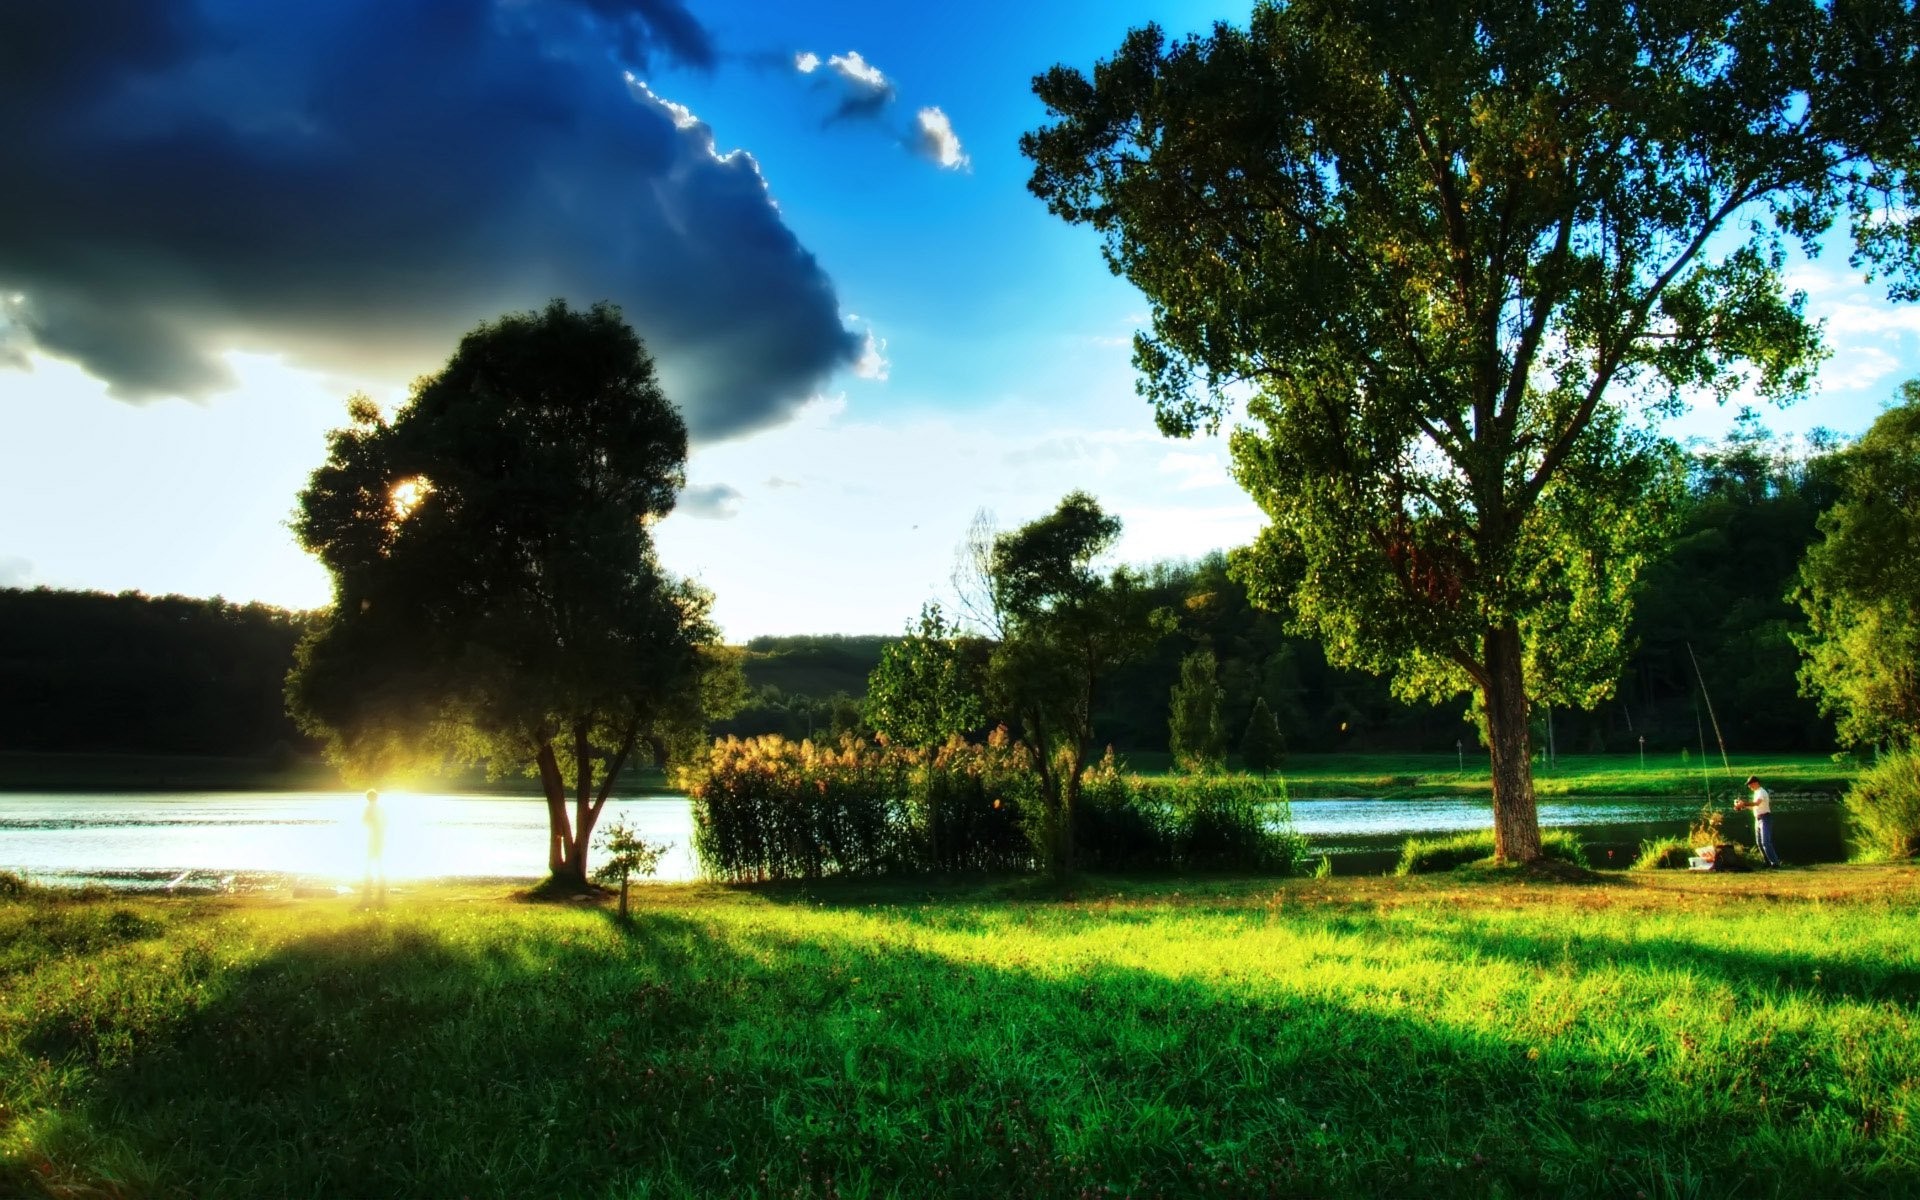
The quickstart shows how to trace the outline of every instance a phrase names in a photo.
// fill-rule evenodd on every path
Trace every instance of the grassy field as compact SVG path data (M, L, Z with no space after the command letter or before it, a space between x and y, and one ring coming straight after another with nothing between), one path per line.
M1560 755L1556 767L1534 764L1536 794L1543 798L1585 798L1682 795L1704 798L1708 788L1720 800L1745 791L1740 785L1748 774L1759 774L1773 793L1838 795L1846 789L1857 768L1838 765L1825 755L1750 755L1731 760L1732 774L1716 755L1703 773L1698 756L1684 763L1675 755L1648 756L1644 769L1637 755ZM1491 795L1491 780L1485 753L1465 753L1465 770L1457 755L1294 755L1278 772L1295 798L1362 797L1401 799ZM1166 773L1166 755L1126 755L1128 767L1145 773Z
M1022 884L783 890L681 886L646 889L631 927L590 906L527 903L497 892L421 889L371 912L344 900L0 899L0 1194L79 1196L421 1195L426 1196L1628 1196L1913 1195L1920 1191L1920 900L1913 868L1841 866L1754 876L1652 876L1574 885L1462 874L1406 879L1120 883L1095 879L1051 895Z

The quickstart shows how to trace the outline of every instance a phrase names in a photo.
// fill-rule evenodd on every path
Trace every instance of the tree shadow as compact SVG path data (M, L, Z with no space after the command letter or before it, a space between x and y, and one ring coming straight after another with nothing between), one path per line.
M953 958L861 927L809 928L803 913L692 915L642 910L610 932L597 916L554 913L550 923L378 919L296 939L243 969L206 968L206 998L115 1057L53 1016L26 1033L30 1052L75 1072L66 1112L27 1152L66 1166L49 1177L18 1157L0 1173L0 1190L110 1184L136 1194L218 1196L354 1194L476 1196L804 1195L1077 1196L1100 1191L1148 1195L1749 1193L1790 1190L1743 1164L1745 1132L1766 1110L1686 1104L1658 1063L1565 1044L1538 1058L1516 1039L1278 986L1261 990L1103 963L1047 966ZM1834 1167L1817 1138L1798 1140L1762 1133L1775 1181L1821 1178ZM1914 1163L1896 1160L1836 1182L1846 1189L1895 1193L1920 1185ZM1509 958L1533 951L1485 937L1467 947ZM1779 1106L1829 1104L1824 1093L1794 1097L1782 1083ZM1355 925L1355 936L1388 937L1381 926Z

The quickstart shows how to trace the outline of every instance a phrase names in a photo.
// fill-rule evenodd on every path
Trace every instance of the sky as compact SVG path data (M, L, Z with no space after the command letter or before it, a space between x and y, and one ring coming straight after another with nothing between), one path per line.
M1148 19L1178 34L1246 15L1247 5L1114 0L950 6L678 0L398 0L262 5L242 0L91 0L8 7L0 22L0 326L0 584L227 597L309 609L329 600L327 574L295 546L286 521L354 391L393 406L480 320L562 296L579 305L613 299L646 341L693 434L686 494L657 532L664 563L712 588L725 635L894 632L949 588L955 549L981 508L1006 528L1039 516L1079 487L1125 521L1119 559L1190 558L1250 541L1262 519L1230 479L1222 440L1164 440L1133 386L1129 338L1147 317L1144 299L1105 269L1094 234L1054 219L1028 192L1018 136L1045 121L1029 81L1056 62L1086 69ZM1761 416L1777 433L1860 432L1920 365L1920 306L1896 306L1852 275L1840 246L1791 270L1832 350L1814 398ZM1720 438L1737 413L1707 405L1667 430L1680 438Z

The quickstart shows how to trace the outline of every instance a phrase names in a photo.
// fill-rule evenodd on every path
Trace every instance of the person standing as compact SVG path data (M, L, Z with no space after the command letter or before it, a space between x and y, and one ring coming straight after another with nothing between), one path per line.
M1756 843L1769 867L1780 867L1781 863L1775 850L1771 827L1770 793L1763 786L1757 776L1749 776L1744 785L1750 790L1750 798L1735 801L1735 809L1750 809L1754 811Z
M379 793L371 788L365 793L366 805L362 818L367 832L367 860L362 902L369 904L376 903L376 880L377 884L377 903L385 904L387 888L387 879L384 864L384 844L386 828L386 814L378 805Z

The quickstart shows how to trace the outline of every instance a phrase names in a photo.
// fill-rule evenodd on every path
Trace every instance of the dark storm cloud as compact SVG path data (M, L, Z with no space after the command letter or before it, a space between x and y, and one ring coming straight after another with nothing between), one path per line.
M707 519L730 519L737 515L737 507L744 497L738 489L726 484L690 485L684 488L680 497L679 510L694 518Z
M831 281L782 221L749 154L717 154L708 129L624 74L669 62L704 67L716 59L710 36L677 0L464 0L319 4L300 9L230 0L65 0L57 4L0 4L0 277L0 350L24 344L77 362L125 399L206 395L231 382L219 355L230 348L284 354L301 365L404 377L436 368L477 321L561 296L582 305L611 298L646 340L695 437L714 440L778 423L862 349L843 325Z

